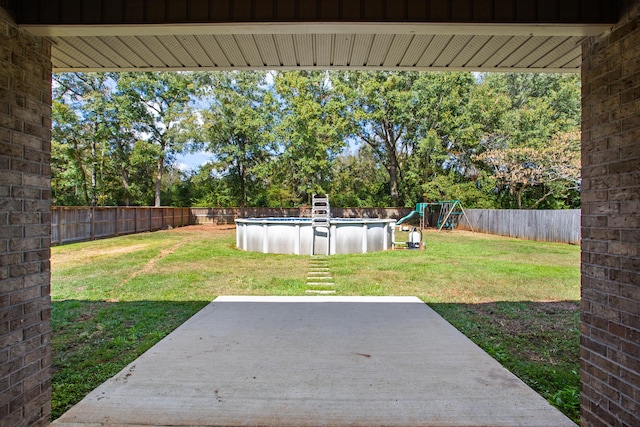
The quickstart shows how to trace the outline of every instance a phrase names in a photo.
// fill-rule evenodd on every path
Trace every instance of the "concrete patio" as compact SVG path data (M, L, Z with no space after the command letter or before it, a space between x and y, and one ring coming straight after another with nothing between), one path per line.
M229 297L218 298L53 423L58 427L167 425L176 426L375 426L574 426L572 422L418 299L414 297Z

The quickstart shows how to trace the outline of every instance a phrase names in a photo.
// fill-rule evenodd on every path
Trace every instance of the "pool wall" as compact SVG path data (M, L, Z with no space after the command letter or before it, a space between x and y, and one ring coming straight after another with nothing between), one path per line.
M330 227L312 227L310 219L306 218L248 218L246 219L236 219L236 246L241 250L268 253L315 255L327 255L371 252L391 249L393 238L395 220L389 219L350 219L336 218L330 219Z

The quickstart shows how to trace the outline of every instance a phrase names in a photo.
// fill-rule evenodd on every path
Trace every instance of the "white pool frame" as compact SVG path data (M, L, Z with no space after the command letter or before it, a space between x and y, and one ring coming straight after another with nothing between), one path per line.
M364 253L391 249L394 239L395 219L359 219L331 218L329 227L312 227L310 218L292 218L254 218L236 219L236 245L239 249L256 252L285 254L324 255L359 253Z

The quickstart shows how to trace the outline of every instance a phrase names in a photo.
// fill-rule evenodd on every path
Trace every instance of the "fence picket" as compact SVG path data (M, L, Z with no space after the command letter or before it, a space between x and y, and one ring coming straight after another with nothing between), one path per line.
M469 221L474 230L486 233L531 240L580 244L580 209L566 210L515 210L465 209ZM468 225L466 219L462 218L459 225L464 228Z
M241 217L295 217L308 216L310 209L300 208L166 208L144 207L52 207L51 237L53 245L163 229L169 227L179 227L192 224L233 224L235 219ZM469 221L474 230L481 232L525 239L580 244L580 210L509 210L465 209ZM355 218L400 218L411 212L411 208L331 208L332 217ZM460 221L459 228L469 227L464 216Z

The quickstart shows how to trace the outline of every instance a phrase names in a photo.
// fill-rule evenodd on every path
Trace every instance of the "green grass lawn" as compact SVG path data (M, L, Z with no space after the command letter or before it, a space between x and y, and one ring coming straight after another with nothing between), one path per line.
M89 392L121 369L219 295L304 295L310 257L249 253L236 250L233 228L211 233L201 226L178 229L61 246L52 248L53 418L57 418ZM525 241L458 231L425 234L425 251L398 251L330 256L329 264L338 295L416 295L575 421L579 420L579 248L575 246Z

